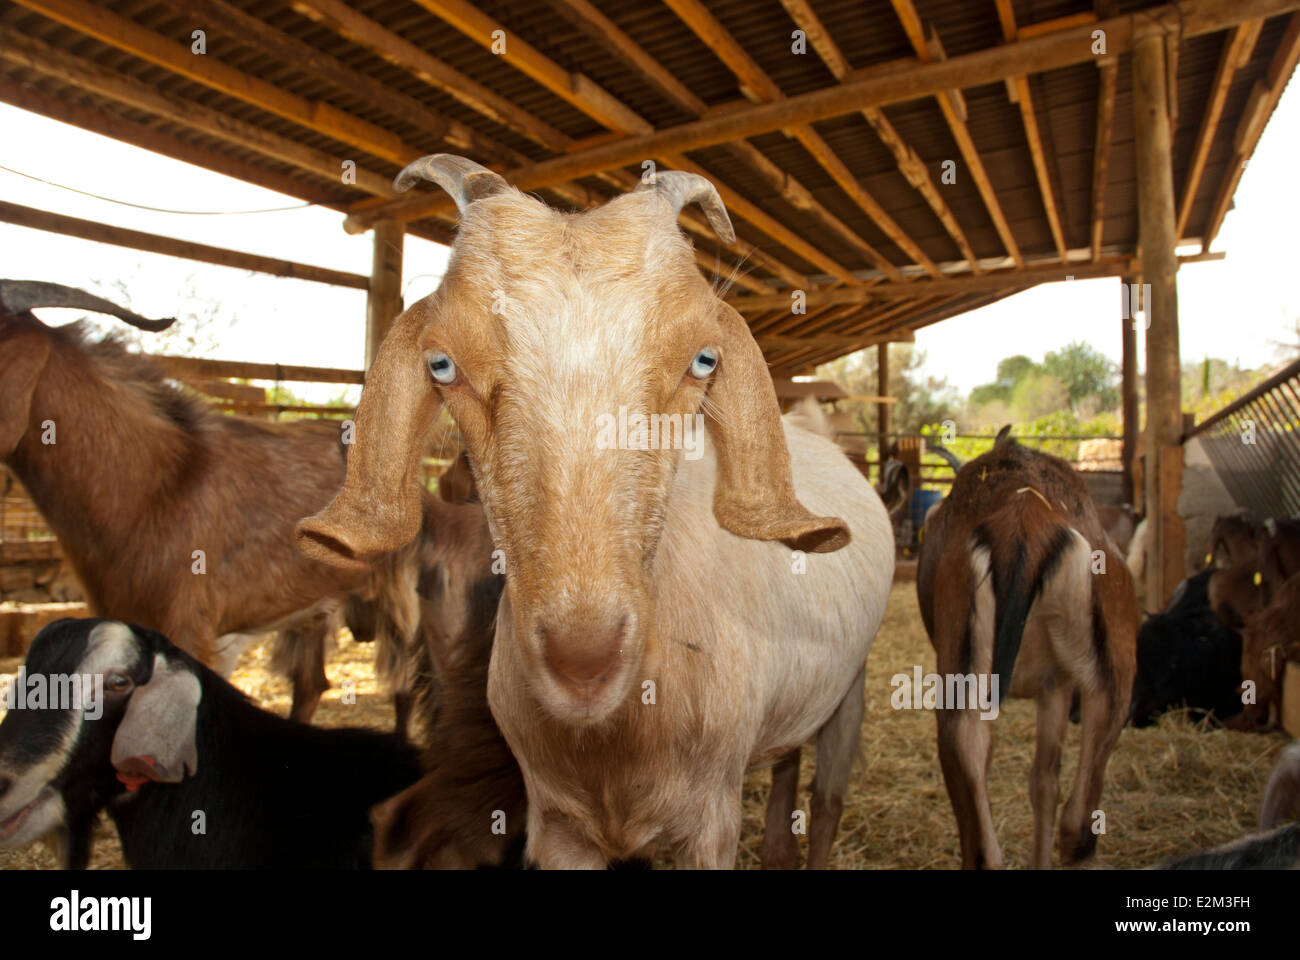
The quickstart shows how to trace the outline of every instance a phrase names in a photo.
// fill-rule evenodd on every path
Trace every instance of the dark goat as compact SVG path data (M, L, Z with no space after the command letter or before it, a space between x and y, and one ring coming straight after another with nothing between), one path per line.
M1242 711L1240 692L1242 639L1236 630L1224 625L1210 608L1209 581L1224 571L1207 570L1182 582L1165 610L1148 618L1140 628L1137 644L1137 669L1132 698L1131 722L1138 727L1151 726L1159 715L1172 708L1189 707L1195 717L1211 712L1220 722Z
M373 835L369 808L411 784L420 775L416 751L397 737L359 729L325 729L297 723L259 709L235 688L154 631L101 619L63 620L47 625L34 640L26 664L27 677L101 676L100 716L85 704L61 704L68 709L13 709L0 724L0 845L25 846L51 831L61 834L64 866L81 869L88 862L91 835L100 810L107 809L118 830L126 862L133 868L323 869L369 867Z
M1165 869L1201 869L1224 870L1249 869L1300 869L1300 822L1284 823L1300 816L1300 741L1291 744L1282 751L1264 791L1259 827L1263 831L1213 849L1169 860L1160 866Z

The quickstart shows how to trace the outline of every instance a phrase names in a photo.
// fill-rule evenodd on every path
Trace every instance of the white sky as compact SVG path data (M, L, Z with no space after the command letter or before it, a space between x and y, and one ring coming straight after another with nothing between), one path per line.
M0 247L5 277L57 281L119 299L111 283L124 280L136 311L151 317L188 313L183 295L191 285L201 300L220 307L220 345L210 354L216 358L357 368L362 364L365 292L198 263L1 224ZM1278 360L1272 341L1285 339L1300 311L1294 238L1300 214L1294 163L1300 149L1300 96L1293 85L1284 95L1241 182L1214 249L1228 251L1227 261L1183 266L1179 276L1181 350L1184 361L1211 355L1253 367ZM300 201L1 104L0 165L115 199L169 209L229 211L289 206ZM1073 340L1083 339L1119 361L1118 279L1049 284L918 332L916 346L926 352L925 373L945 377L962 391L993 379L998 359L1017 352L1036 358ZM345 235L338 212L316 208L254 215L196 216L147 212L88 198L0 170L0 199L139 230L364 274L370 271L371 235ZM409 304L433 289L446 264L447 248L408 236L403 280Z

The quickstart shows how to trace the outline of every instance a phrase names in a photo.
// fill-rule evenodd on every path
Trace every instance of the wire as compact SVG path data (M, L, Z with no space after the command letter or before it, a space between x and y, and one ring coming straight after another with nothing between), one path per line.
M99 195L35 176L0 164L0 169L22 177L95 199L132 208L154 212L184 215L239 215L268 213L302 209L316 205L310 202L283 207L250 210L228 211L190 211L161 208L133 203Z

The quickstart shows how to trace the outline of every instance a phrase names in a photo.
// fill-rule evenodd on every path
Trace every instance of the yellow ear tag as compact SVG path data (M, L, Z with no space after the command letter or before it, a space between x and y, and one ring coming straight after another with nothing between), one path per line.
M1262 576L1260 572L1256 571L1253 578L1253 583L1257 586L1261 585L1262 581Z
M1212 563L1213 557L1211 553L1207 553L1205 557L1205 563L1208 565Z

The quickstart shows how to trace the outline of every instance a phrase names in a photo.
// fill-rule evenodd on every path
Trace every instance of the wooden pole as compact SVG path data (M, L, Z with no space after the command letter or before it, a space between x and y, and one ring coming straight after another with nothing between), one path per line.
M1138 447L1138 410L1137 327L1138 323L1136 301L1132 296L1133 289L1141 289L1141 275L1131 275L1122 278L1121 297L1122 308L1122 349L1121 380L1123 444L1122 448L1123 496L1126 503L1136 504L1135 496L1133 466Z
M888 436L890 429L890 405L886 402L879 402L877 406L878 428L878 457L882 471L889 443ZM889 397L889 342L882 342L877 346L878 358L878 395L883 398Z
M1181 442L1181 382L1176 281L1176 215L1172 171L1171 132L1166 83L1165 45L1161 33L1153 32L1136 39L1133 60L1133 97L1138 183L1139 228L1143 281L1150 285L1150 302L1146 309L1146 504L1151 533L1147 570L1147 609L1160 610L1180 579L1184 561L1173 553L1181 533L1171 487L1174 474L1163 462Z
M365 366L368 370L394 320L403 310L401 287L403 266L404 228L400 222L389 220L376 223L373 238L374 250L367 302Z

